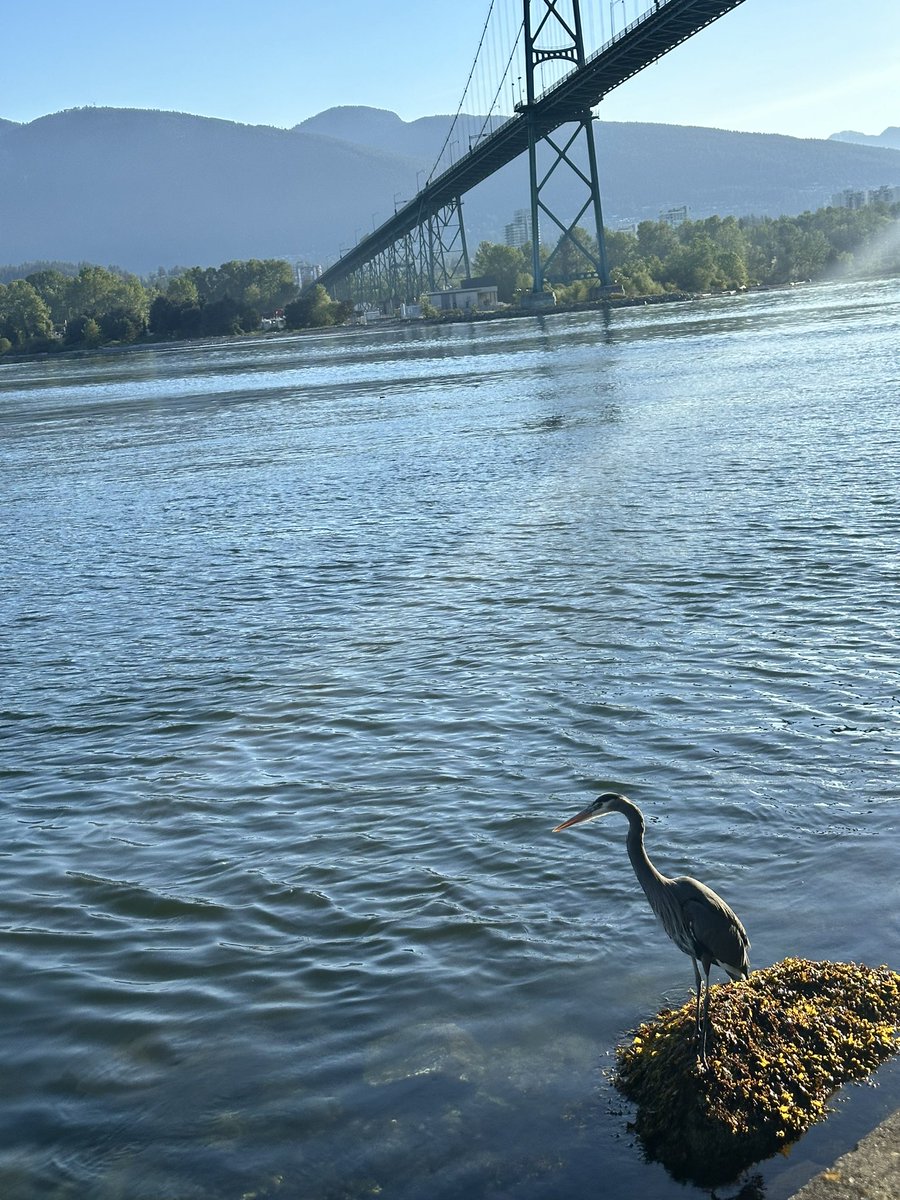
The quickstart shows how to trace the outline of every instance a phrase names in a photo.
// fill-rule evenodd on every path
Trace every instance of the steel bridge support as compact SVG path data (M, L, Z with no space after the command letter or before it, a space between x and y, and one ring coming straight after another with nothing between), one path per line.
M470 266L463 217L461 197L456 197L427 221L429 277L432 291L446 290L462 280L470 277Z
M565 137L556 133L540 134L537 128L535 70L550 60L569 62L578 70L585 66L585 52L579 0L524 0L524 24L526 91L525 118L527 122L532 234L532 304L539 306L543 303L545 277L561 248L568 243L585 262L585 268L594 271L603 290L609 290L610 283L603 225L592 112L587 108L568 128L571 132ZM550 197L551 184L560 170L570 170L584 186L584 202L574 217L568 220L554 211ZM540 231L542 213L559 231L559 237L549 257L542 261ZM579 223L589 211L596 234L596 249L579 237ZM574 151L580 141L586 151L586 170L575 160ZM549 164L539 161L539 149L542 144L549 149Z
M346 276L339 290L340 297L361 305L369 305L389 314L397 310L402 303L416 303L424 293L445 290L470 277L470 263L463 219L461 198L457 197L435 213L424 218L418 225Z

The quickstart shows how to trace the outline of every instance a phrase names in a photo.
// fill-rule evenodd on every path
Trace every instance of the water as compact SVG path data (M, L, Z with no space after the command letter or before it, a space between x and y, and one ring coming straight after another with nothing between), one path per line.
M643 1160L607 1075L616 1043L662 1005L687 999L692 967L656 926L624 857L624 822L549 833L600 788L617 787L645 806L650 852L670 874L689 870L723 892L749 928L757 967L791 954L900 965L896 871L900 474L897 349L900 283L819 287L680 305L428 329L365 331L160 349L0 367L3 470L2 687L0 1190L4 1198L229 1198L662 1198L701 1195ZM754 1173L757 1194L780 1200L900 1102L900 1071L887 1066L876 1089L850 1088L830 1122Z

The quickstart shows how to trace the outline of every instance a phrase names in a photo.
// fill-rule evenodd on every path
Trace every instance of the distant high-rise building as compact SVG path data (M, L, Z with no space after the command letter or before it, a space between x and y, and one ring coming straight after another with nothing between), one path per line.
M687 206L681 206L672 208L660 213L660 222L661 222L673 228L677 228L688 220L688 210Z
M518 209L514 214L513 220L505 226L505 245L520 248L530 243L532 239L531 232L531 215L529 211L524 209Z
M876 189L873 189L868 192L868 203L879 203L892 204L900 202L900 187L884 185Z
M845 208L853 210L860 209L866 205L866 193L860 190L856 190L848 188L832 196L832 207L839 208Z
M855 210L863 208L870 204L877 203L893 204L900 201L900 187L884 185L878 188L865 191L848 188L832 196L831 203L832 207Z

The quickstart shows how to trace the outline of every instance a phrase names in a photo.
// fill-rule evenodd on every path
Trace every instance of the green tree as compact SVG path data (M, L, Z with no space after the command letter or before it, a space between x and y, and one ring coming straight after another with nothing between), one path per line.
M189 274L182 274L172 278L169 282L165 292L165 297L175 305L199 305L199 294L196 282Z
M107 314L124 314L137 330L142 331L146 325L150 301L149 295L136 276L117 273L98 266L84 266L69 284L66 295L65 308L67 318L86 317L99 322Z
M234 299L227 295L221 299L212 301L203 306L200 311L200 331L203 336L211 336L234 335L243 331L245 327L242 320L243 315L240 307Z
M605 241L608 263L611 271L617 267L623 267L629 264L639 252L637 239L632 232L620 230L605 230Z
M56 269L49 268L28 275L25 280L32 285L49 308L53 322L59 324L65 321L67 314L66 308L68 292L73 278Z
M93 347L100 345L104 338L100 323L94 318L81 315L67 321L65 332L65 344L72 346L79 346L83 345Z
M331 326L348 319L350 307L332 300L323 286L316 284L284 307L286 325L291 328L307 328Z
M113 342L128 343L134 341L144 333L145 326L143 322L139 323L134 314L122 308L117 308L103 314L99 320L103 342Z
M721 287L727 289L741 289L747 287L749 280L749 275L746 260L744 255L735 250L724 250L719 252L718 257L719 278L718 282Z
M636 239L636 249L638 254L646 260L655 259L663 261L675 253L679 245L679 241L675 230L666 222L660 221L656 222L644 221L637 226Z
M83 329L82 339L87 346L92 347L98 346L102 340L102 329L98 322L93 318L86 318Z
M511 303L518 290L522 288L527 265L521 250L517 248L483 241L479 245L472 264L475 277L486 277L494 281L498 289L498 299L505 303ZM524 284L525 288L530 286L530 274Z
M618 284L627 296L647 296L661 294L664 290L659 278L661 265L658 259L645 260L637 256L631 256L626 264L612 268L610 272L612 282Z
M666 264L666 271L677 287L685 291L706 292L710 290L717 273L716 248L711 238L705 233L693 235L689 242L683 245L671 256Z
M619 285L627 296L642 296L658 294L665 290L661 282L665 277L664 265L656 252L667 253L678 244L670 228L662 223L642 222L638 234L621 230L607 230L605 237L611 281Z
M773 223L774 251L769 279L773 282L782 283L811 278L820 274L828 261L830 247L827 239L821 229L805 228L798 220L782 217Z
M31 341L48 337L52 334L53 326L49 307L32 285L25 280L15 280L7 285L0 285L0 336L4 337L14 346L25 346Z
M194 285L197 295L197 301L200 306L218 297L217 288L218 272L216 268L191 267L184 272L182 278L190 281Z
M259 315L268 315L280 309L297 296L298 292L293 270L288 262L269 259L256 262L255 275L251 284L258 292Z
M165 295L157 295L152 302L149 310L148 325L151 333L159 337L168 337L176 335L180 328L181 306Z
M196 289L196 299L202 304L229 297L243 307L253 308L259 316L271 313L296 297L297 290L292 269L286 261L270 259L266 260L251 259L244 261L231 260L216 268L193 268L179 276L179 287L183 289L192 284ZM173 299L182 301L188 298L182 291L177 291L171 283L166 293Z
M545 265L546 277L555 281L568 282L579 278L592 277L596 279L597 271L595 265L599 253L597 239L580 226L576 226L572 231L562 234Z

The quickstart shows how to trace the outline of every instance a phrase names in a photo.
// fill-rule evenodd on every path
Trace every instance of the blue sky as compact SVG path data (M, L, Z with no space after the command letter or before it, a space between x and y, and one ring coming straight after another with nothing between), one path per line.
M134 6L118 0L45 0L3 6L4 42L0 64L0 117L24 122L66 108L88 105L167 109L287 128L331 106L360 104L393 110L405 119L456 110L490 0L265 0L260 4L223 4L221 0L158 0ZM613 93L598 110L602 119L653 121L820 138L846 128L874 134L900 122L900 1L880 0L746 0L740 7ZM609 0L582 0L582 8L609 13ZM614 0L631 12L637 0Z

